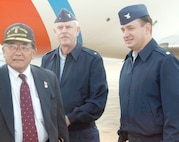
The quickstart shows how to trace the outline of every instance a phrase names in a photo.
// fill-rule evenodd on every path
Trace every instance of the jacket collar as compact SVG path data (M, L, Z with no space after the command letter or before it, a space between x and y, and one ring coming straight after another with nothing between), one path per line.
M149 42L138 54L138 55L141 59L144 63L156 47L157 43L153 38L149 41ZM132 49L127 55L125 59L125 60L130 57L132 57Z
M82 44L78 41L75 47L67 56L70 54L71 54L71 55L75 61L76 60L77 60L80 54L82 48ZM59 58L60 56L59 50L60 46L59 47L55 49L51 58L51 60L52 60L58 56Z

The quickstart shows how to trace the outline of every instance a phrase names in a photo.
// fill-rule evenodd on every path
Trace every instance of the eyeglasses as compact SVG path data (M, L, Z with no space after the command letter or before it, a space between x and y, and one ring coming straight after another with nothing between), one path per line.
M23 52L27 52L31 49L33 49L31 48L33 47L28 44L19 44L21 45L13 44L5 44L5 48L6 47L11 51L17 51L17 49L18 49Z

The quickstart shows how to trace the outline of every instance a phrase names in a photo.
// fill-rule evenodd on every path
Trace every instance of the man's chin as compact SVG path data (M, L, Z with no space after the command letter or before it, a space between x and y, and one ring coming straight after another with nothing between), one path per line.
M61 43L61 46L63 47L67 47L71 44L67 43Z
M127 47L131 49L132 49L133 45L131 44L126 44Z

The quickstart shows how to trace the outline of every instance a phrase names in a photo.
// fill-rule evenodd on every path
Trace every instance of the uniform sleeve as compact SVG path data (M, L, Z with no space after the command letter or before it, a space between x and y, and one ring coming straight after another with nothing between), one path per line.
M68 117L71 123L76 122L76 121L84 123L91 122L96 120L101 116L104 111L107 99L108 91L108 87L106 79L106 75L104 67L102 58L95 58L91 64L89 78L89 96L91 96L86 99L84 104L78 107L75 107L73 111L69 114L68 113Z
M163 142L169 142L179 141L179 62L174 56L170 55L163 61L160 72L160 81L161 95L162 105L164 116L163 138Z

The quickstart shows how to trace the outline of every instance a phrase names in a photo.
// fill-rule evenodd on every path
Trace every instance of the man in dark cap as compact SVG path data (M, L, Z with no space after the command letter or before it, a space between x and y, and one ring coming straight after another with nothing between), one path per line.
M70 138L70 142L100 142L99 133L97 128L95 122L103 113L105 108L107 98L108 90L105 71L102 58L97 52L83 46L77 39L78 34L80 33L80 29L79 24L75 16L66 9L62 9L57 17L55 21L55 26L54 31L58 39L59 43L59 47L49 52L43 56L42 61L42 67L49 69L56 73L60 83L59 85L61 89L62 93L62 97L64 105L66 116L66 122L68 127Z
M178 110L179 104L178 102L179 98L179 86L178 88L179 80L179 61L175 58L173 54L158 46L157 42L152 38L152 20L147 10L146 6L142 4L128 6L122 9L118 13L119 17L124 40L128 48L132 49L131 50L126 57L120 74L119 87L120 104L121 112L121 116L120 120L121 124L120 128L118 132L119 136L118 142L126 142L127 139L130 142L175 142L179 141L179 108Z
M11 25L6 29L3 42L3 46L2 48L4 57L7 64L0 67L0 73L1 77L0 82L0 142L58 142L69 142L68 129L66 125L65 116L64 110L61 98L61 94L56 75L52 72L36 66L29 64L35 55L36 51L35 41L33 32L30 27L24 24L20 23L16 23Z

